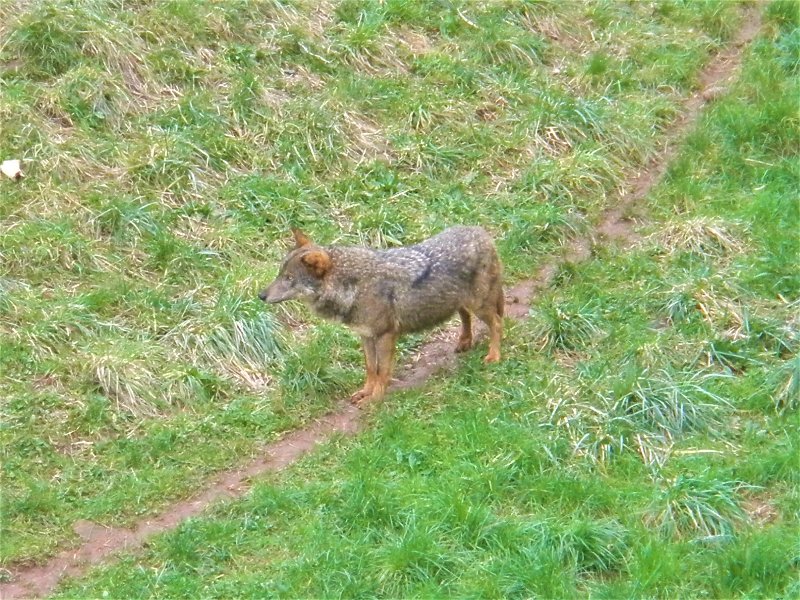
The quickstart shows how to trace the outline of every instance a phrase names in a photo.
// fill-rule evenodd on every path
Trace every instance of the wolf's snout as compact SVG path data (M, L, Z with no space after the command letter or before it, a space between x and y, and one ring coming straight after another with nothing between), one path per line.
M259 299L265 302L267 301L267 292L265 289L258 294Z

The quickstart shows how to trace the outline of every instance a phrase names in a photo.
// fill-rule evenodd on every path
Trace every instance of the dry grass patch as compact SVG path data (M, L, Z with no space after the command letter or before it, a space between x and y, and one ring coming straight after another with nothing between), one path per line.
M680 252L690 252L706 258L719 258L725 256L733 256L745 252L748 247L746 240L746 228L744 224L725 220L718 217L698 217L686 220L668 223L657 231L644 239L642 243L655 246L670 256Z
M351 145L347 152L351 160L357 164L377 160L391 162L394 158L394 153L389 142L380 126L374 121L359 113L345 111L342 115L342 119L347 132L346 136L349 140Z

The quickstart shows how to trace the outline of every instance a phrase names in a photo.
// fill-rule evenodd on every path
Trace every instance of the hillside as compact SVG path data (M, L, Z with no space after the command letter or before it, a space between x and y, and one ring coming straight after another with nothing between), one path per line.
M131 529L201 492L285 435L309 427L358 387L363 375L358 339L339 325L322 322L297 304L264 307L256 294L274 275L296 225L323 242L388 246L413 243L455 223L481 224L496 237L509 290L524 290L516 318L507 319L503 363L485 368L478 349L362 411L357 436L334 436L282 472L257 475L243 497L216 503L150 544L59 588L62 597L298 596L796 596L798 576L800 329L798 120L800 27L796 2L514 2L290 1L197 3L56 0L0 6L0 160L23 159L24 179L0 181L0 369L2 481L1 563L6 583L81 543L80 523ZM400 371L444 362L451 328L401 342Z

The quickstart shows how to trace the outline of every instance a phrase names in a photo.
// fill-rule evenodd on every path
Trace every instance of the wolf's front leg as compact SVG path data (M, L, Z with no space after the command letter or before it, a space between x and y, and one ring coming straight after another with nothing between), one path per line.
M367 366L367 381L362 389L351 397L352 403L359 405L369 400L379 400L384 396L391 378L397 334L393 332L388 332L377 337L362 338Z
M371 397L376 383L377 377L376 337L371 337L361 336L362 348L364 353L366 366L366 380L362 389L356 392L350 397L350 401L354 404L358 405Z
M388 332L376 338L375 347L375 351L377 361L376 368L377 373L372 395L371 399L378 400L384 396L390 381L393 368L395 348L398 335L394 332Z

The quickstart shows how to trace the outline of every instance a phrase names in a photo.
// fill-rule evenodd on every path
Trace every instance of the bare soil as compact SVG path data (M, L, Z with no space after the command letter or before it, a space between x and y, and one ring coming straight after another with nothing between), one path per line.
M62 578L80 576L90 567L108 560L116 553L142 547L151 536L174 528L185 519L198 515L220 498L239 498L249 489L251 478L283 469L320 444L337 435L353 435L363 427L362 411L343 400L328 414L305 428L286 434L282 439L265 446L257 458L232 470L220 473L205 489L189 499L175 503L156 516L139 522L132 529L107 527L87 521L78 521L72 526L83 542L77 547L65 549L43 564L9 569L7 582L0 583L0 598L7 600L40 597L51 593ZM701 74L699 89L685 100L682 114L665 134L662 148L640 173L633 174L621 188L617 204L603 215L594 230L585 236L571 240L563 255L543 265L535 277L520 282L506 292L505 314L512 319L526 319L535 295L549 286L562 264L582 262L590 258L592 247L601 241L619 243L626 246L637 241L636 223L627 216L634 204L643 199L664 174L682 139L697 120L704 106L724 93L741 64L743 47L754 38L761 26L758 9L750 8L733 44L712 59ZM459 329L456 325L433 335L419 350L409 365L401 368L392 389L406 389L421 386L436 372L456 367L457 361L454 351ZM772 518L768 509L753 502L751 511L765 520Z

